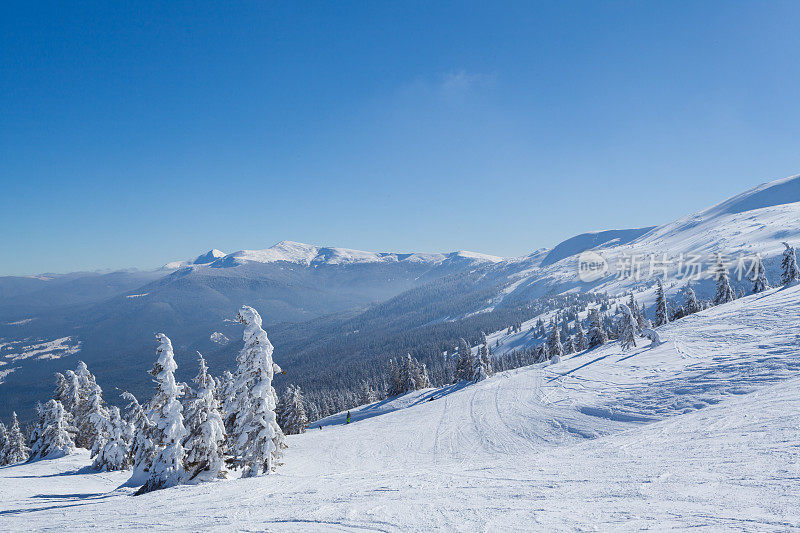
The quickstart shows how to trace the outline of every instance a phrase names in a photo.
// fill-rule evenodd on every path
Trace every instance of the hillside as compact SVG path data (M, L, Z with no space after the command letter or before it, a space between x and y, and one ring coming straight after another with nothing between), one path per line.
M406 531L453 527L491 531L616 529L786 530L800 527L796 473L797 428L800 423L800 363L797 332L788 325L800 323L800 285L739 299L658 328L665 344L622 352L617 342L569 357L560 363L536 365L498 374L478 384L426 390L354 410L351 425L342 425L343 415L332 416L302 435L289 436L285 463L274 476L176 488L131 498L131 489L117 488L126 478L126 473L93 474L81 468L89 462L85 454L0 469L0 510L5 528L16 530L51 528L80 531L91 527L170 530L178 515L185 529L296 531L310 530L351 531Z

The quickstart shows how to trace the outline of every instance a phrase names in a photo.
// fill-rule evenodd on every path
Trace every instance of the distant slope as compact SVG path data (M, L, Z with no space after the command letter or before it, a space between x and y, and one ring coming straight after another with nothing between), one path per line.
M624 245L636 239L655 228L654 226L644 228L620 230L611 230L581 234L560 243L554 247L542 261L541 267L545 267L568 257L576 255L586 250L592 249L604 245Z

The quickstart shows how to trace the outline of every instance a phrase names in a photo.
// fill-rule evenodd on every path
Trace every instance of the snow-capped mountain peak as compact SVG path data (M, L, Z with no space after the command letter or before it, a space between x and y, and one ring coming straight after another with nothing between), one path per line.
M214 266L235 266L249 262L258 263L269 263L284 262L307 266L316 265L343 265L352 264L405 262L438 264L448 259L460 258L483 263L495 263L503 261L502 257L462 250L450 253L407 253L375 252L335 247L326 247L293 241L283 240L266 249L242 250L229 254L225 254L216 249L200 256L192 261L179 261L166 264L164 269L174 270L188 266L214 264Z

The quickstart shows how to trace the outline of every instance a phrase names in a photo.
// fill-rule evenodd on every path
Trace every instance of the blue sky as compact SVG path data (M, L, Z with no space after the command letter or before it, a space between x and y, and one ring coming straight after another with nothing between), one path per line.
M229 3L3 2L0 12L0 275L155 266L211 249L264 248L282 239L382 251L442 251L468 249L501 255L522 255L585 231L659 224L709 205L764 181L800 172L800 2L272 2Z

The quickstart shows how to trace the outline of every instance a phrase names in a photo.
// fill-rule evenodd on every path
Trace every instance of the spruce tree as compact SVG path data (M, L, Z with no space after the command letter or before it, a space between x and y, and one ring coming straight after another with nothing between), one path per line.
M790 246L788 242L783 242L785 249L782 256L781 267L782 272L781 281L783 285L788 285L800 279L800 269L798 266L795 250L794 248Z
M656 327L664 325L669 322L669 309L662 281L659 277L657 281L656 296L655 319L655 325Z
M589 322L590 326L588 340L588 346L591 348L605 344L608 340L608 338L603 322L597 309L591 309L589 312Z
M95 470L102 471L116 471L126 469L129 465L129 457L128 452L129 444L126 440L125 436L126 430L118 407L114 406L107 409L107 417L103 417L101 422L104 426L101 430L106 437L104 443L98 452L92 465Z
M277 423L275 413L275 394L272 384L273 374L281 369L272 360L273 347L262 327L262 320L256 310L244 305L239 312L239 321L245 325L244 337L244 347L237 358L235 421L234 429L231 438L237 464L243 468L243 477L251 477L269 473L276 467L284 446L284 435Z
M153 440L158 451L151 467L149 477L136 494L140 494L176 485L182 481L184 474L183 462L184 458L183 439L186 433L181 406L179 399L184 393L173 376L177 366L174 360L174 354L170 339L161 332L155 336L159 343L157 351L158 359L152 371L157 387L157 391L151 402L149 417L153 423Z
M689 314L693 314L698 312L702 309L700 304L697 299L694 291L691 286L687 285L685 289L685 303L684 307L688 315Z
M93 425L89 417L89 412L91 408L90 399L98 386L94 375L89 371L87 366L83 361L79 361L75 371L76 381L76 389L74 392L74 398L69 398L69 404L64 406L72 413L77 433L75 438L76 446L91 450L95 442L95 437Z
M27 446L25 438L20 428L16 412L12 412L12 423L10 428L7 433L7 441L2 453L5 463L10 465L28 461L30 450Z
M575 347L577 352L582 352L588 349L589 346L588 341L580 320L577 320L576 329L577 329Z
M56 458L68 455L74 451L75 444L68 430L67 414L60 402L52 399L40 408L40 423L35 436L32 440L30 455L32 459Z
M8 442L8 434L6 426L0 421L0 466L3 466L7 464L5 457L4 451L6 446Z
M720 257L719 257L716 264L715 276L717 281L716 292L713 301L714 305L718 305L730 302L736 299L736 295L731 287L729 280L728 271Z
M78 429L91 453L93 459L99 452L108 440L109 418L108 410L104 405L101 388L95 383L86 402L83 419L83 425Z
M185 465L187 473L187 480L191 482L209 481L225 477L223 454L226 436L219 403L216 397L216 383L213 377L208 374L204 358L199 354L199 372L194 381L197 387L191 408L191 415L187 422L188 436L184 444L185 452Z
M755 294L760 293L771 288L766 276L765 269L760 255L756 255L753 266L753 279L752 277L753 287L752 292Z
M468 381L473 379L474 362L471 349L465 338L459 339L458 356L456 367L455 376L456 381Z
M563 346L561 342L560 331L557 323L554 323L547 343L547 352L550 359L556 362L560 361L560 359L564 354Z
M624 304L620 304L619 330L620 334L620 344L622 349L626 350L632 347L636 347L636 343L635 339L637 332L637 323L630 308Z
M286 409L285 434L297 434L304 433L308 424L308 418L306 413L305 404L300 387L294 385L290 390Z
M129 484L134 485L142 485L149 478L153 463L158 450L154 441L155 426L149 417L145 408L141 405L133 394L126 391L122 393L122 398L129 402L127 408L129 413L128 418L134 429L133 438L128 449L128 462L134 467Z

